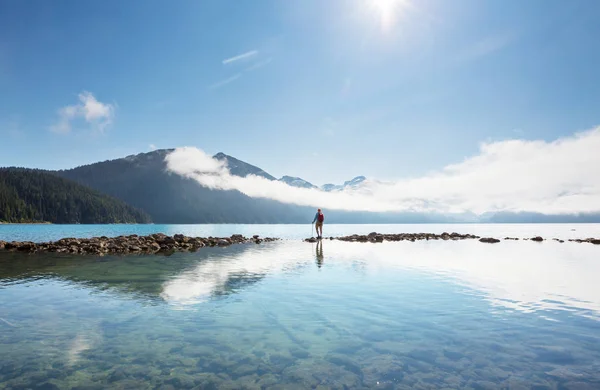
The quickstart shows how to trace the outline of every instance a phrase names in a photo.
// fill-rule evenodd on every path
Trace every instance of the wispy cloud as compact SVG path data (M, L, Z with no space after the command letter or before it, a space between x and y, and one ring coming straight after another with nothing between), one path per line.
M251 66L246 69L246 71L253 71L263 67L267 65L272 62L273 58L271 57L270 57L266 59L258 62Z
M149 147L150 150L153 151L157 149L157 148L154 144L150 144Z
M78 95L80 103L74 105L70 105L63 107L58 110L59 119L55 124L50 127L50 130L56 133L63 134L69 133L72 128L72 122L77 119L82 119L91 126L95 130L102 132L111 125L114 119L116 107L112 104L103 103L99 101L90 92L84 91Z
M600 127L550 142L542 141L511 140L481 144L479 153L459 163L448 166L439 171L422 177L388 182L369 180L359 189L332 193L319 190L291 187L284 183L269 181L261 177L251 176L243 178L231 175L225 165L195 148L179 148L166 157L168 169L183 176L195 179L202 185L213 189L238 190L252 197L272 199L287 203L309 206L317 204L324 208L361 211L408 211L449 213L472 212L479 214L489 211L521 211L560 214L600 211L600 176L596 172L600 162Z
M233 82L241 77L242 75L243 74L239 73L226 79L220 81L216 83L209 86L209 89L216 89L224 86L228 84Z
M254 50L247 52L230 58L224 59L222 62L224 65L233 63L239 61L243 60L247 60L257 55L259 51L255 50Z
M485 37L468 46L458 54L456 61L459 63L463 63L470 62L497 52L505 48L516 39L516 34L513 32L503 32L497 34Z

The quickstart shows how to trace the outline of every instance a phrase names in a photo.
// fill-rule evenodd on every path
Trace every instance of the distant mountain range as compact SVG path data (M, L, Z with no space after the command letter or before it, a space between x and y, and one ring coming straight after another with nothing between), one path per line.
M287 176L287 175L277 179L260 168L220 152L212 157L220 161L225 161L231 174L236 176L245 177L251 174L275 181L275 180L283 182L293 187L306 188L312 188L317 189L317 186L299 177ZM363 176L358 176L349 181L345 181L343 185L327 184L320 187L321 190L328 191L344 190L349 187L357 187L367 179Z
M42 171L92 189L95 193L122 203L118 207L131 207L118 209L116 202L109 210L123 210L123 218L114 218L113 211L108 212L114 220L178 224L201 223L311 223L317 203L310 207L287 204L267 199L252 198L238 191L213 190L202 186L194 180L182 177L167 170L165 158L174 149L163 149L58 171ZM392 212L380 213L327 210L327 223L400 223L529 222L600 222L600 215L567 215L555 216L532 213L488 213L480 216L470 213L451 215L434 213ZM213 157L226 163L232 175L243 177L253 174L269 180L282 182L294 187L305 188L317 188L330 192L361 188L367 179L362 175L340 184L326 184L319 187L301 178L287 175L278 179L258 167L222 153L218 153ZM98 223L102 220L80 219L74 223Z

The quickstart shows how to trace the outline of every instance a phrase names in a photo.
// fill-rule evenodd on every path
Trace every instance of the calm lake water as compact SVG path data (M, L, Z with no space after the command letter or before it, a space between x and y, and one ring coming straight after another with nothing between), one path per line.
M156 233L164 233L169 235L180 234L205 237L222 237L234 234L274 236L284 239L301 239L315 235L313 225L308 223L303 225L293 224L286 225L246 224L165 225L158 224L130 225L84 225L0 224L0 240L32 241L36 242L56 240L66 237L116 236L133 234L144 235ZM381 233L416 233L420 232L437 233L449 232L468 233L484 236L496 236L500 238L505 236L528 237L539 235L566 239L575 238L600 237L600 224L441 224L326 224L323 232L325 237L355 234L367 234L374 231Z
M87 389L102 388L163 389L307 389L313 388L452 389L600 389L600 247L591 244L507 241L492 245L471 241L433 241L366 244L324 240L320 245L304 243L296 238L310 236L310 225L247 226L237 225L207 226L121 225L76 226L0 225L0 239L44 241L69 236L144 234L156 231L197 235L257 234L290 238L279 242L203 249L195 253L177 253L170 256L81 257L52 254L34 255L0 252L0 388ZM600 225L347 225L326 227L326 235L377 232L467 232L481 235L530 237L535 234L560 238L600 237Z

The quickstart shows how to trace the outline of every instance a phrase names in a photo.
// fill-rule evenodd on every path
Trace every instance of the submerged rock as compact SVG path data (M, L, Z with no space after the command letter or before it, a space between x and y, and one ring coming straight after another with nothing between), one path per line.
M489 238L482 238L478 241L485 243L496 243L500 242L500 240L495 238L487 237Z
M234 244L272 242L278 238L248 239L241 235L234 235L230 238L213 238L189 237L179 233L171 237L161 233L157 233L146 236L131 235L109 238L104 236L98 237L77 239L73 238L65 238L52 242L44 242L40 243L15 241L11 242L0 241L0 250L25 252L29 253L44 252L103 255L108 254L152 254L157 253L168 254L177 251L195 251L206 246L218 246L222 247Z
M372 232L367 235L358 235L356 234L349 236L338 237L337 240L352 242L369 242L376 243L386 241L410 241L412 242L420 240L453 240L474 239L478 239L481 237L469 234L449 233L445 232L441 234L425 233L411 233L389 234L383 234L375 232Z

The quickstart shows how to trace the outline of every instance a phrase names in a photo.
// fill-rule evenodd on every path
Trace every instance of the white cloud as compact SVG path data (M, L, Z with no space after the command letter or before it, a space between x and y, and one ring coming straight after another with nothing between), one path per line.
M239 73L226 79L220 81L210 86L209 85L209 89L216 89L224 86L228 84L233 82L242 76L242 75L243 74Z
M258 54L258 50L254 50L247 52L224 60L222 62L224 65L243 60L246 60L255 56Z
M243 178L231 175L225 165L195 148L178 148L166 157L168 169L183 176L193 178L202 185L213 189L238 190L252 197L275 199L282 202L308 206L317 204L327 209L366 211L388 211L449 212L524 211L558 214L600 211L600 175L596 174L600 163L600 127L549 142L542 141L510 140L482 144L478 155L466 159L462 162L445 167L440 171L418 178L404 179L392 182L368 180L358 189L330 193L315 189L295 188L281 182L272 182L261 177L251 176Z
M439 242L429 246L427 242L403 243L386 243L378 245L368 245L335 241L321 242L326 264L344 266L352 264L358 259L369 259L360 272L376 273L394 268L421 272L431 275L441 275L445 278L451 277L456 284L469 289L476 289L481 297L491 303L494 308L504 307L513 310L550 315L547 310L564 309L568 306L580 308L579 313L589 318L600 319L600 296L598 292L596 275L600 272L600 262L596 261L596 248L589 246L576 246L578 261L573 261L574 252L571 247L559 244L537 245L521 245L509 242L492 247L468 240L457 242ZM293 272L301 266L314 266L315 259L305 255L299 258L290 257L290 253L306 253L307 243L292 241L274 244L267 252L258 247L250 247L224 262L211 259L202 262L163 283L160 296L171 305L182 306L206 301L213 295L223 292L231 278L241 275L286 274ZM519 245L517 257L514 245Z
M157 149L157 148L154 144L150 144L149 147L150 150L153 151Z
M71 131L73 121L79 118L90 124L92 128L103 133L105 129L112 124L115 113L115 106L111 104L106 104L99 101L90 92L84 91L78 95L80 102L75 105L71 105L63 107L58 110L59 121L50 127L52 131L58 133L65 134Z

